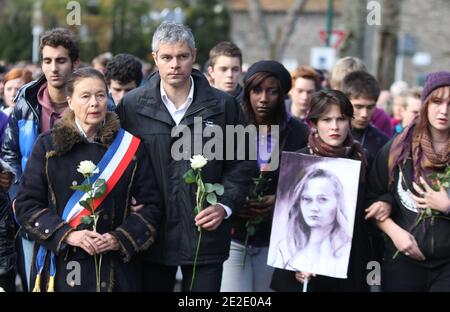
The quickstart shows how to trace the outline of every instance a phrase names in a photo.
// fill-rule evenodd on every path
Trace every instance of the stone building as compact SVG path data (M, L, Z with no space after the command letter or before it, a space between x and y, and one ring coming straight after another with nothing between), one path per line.
M431 71L442 70L450 70L450 41L448 41L450 25L450 0L397 0L397 12L394 17L385 14L387 10L386 0L371 1L367 0L334 0L334 8L333 29L343 29L352 36L337 49L337 57L348 55L358 56L363 59L372 73L377 76L381 76L380 66L385 66L391 73L390 77L381 82L385 88L396 78L401 78L411 84L422 83L425 74ZM320 39L319 32L326 29L328 0L307 0L303 9L295 23L291 36L284 53L280 59L287 67L291 67L295 64L309 64L310 60L311 47L324 46L324 42ZM227 4L231 13L231 39L243 50L244 62L250 64L258 60L271 58L271 51L264 46L257 26L249 11L249 0L228 0ZM295 0L259 0L272 44L280 37L280 32L286 22L286 13ZM389 56L388 49L380 38L386 31L394 33L390 44L395 47L406 38L406 50L403 55L399 49L393 49L393 61L383 63ZM369 2L379 6L381 15L381 25L368 24L367 18L371 11L366 8ZM359 29L361 45L359 49L348 49L348 45L356 44L351 28L355 26L355 18ZM355 6L359 6L358 12L349 17L349 13Z

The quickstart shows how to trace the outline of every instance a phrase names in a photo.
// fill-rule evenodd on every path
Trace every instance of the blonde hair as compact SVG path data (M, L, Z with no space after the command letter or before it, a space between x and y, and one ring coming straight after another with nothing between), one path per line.
M332 90L333 89L341 90L341 83L344 77L351 72L358 71L363 71L368 72L366 67L361 59L354 57L348 56L338 60L333 67L331 75L331 80L330 82Z

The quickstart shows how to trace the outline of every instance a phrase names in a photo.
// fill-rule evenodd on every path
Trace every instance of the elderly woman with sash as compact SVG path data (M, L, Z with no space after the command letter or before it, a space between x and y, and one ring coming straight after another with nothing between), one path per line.
M154 241L160 216L159 196L150 160L140 139L123 130L115 114L107 111L107 86L102 74L91 68L83 68L74 72L67 84L68 103L71 110L54 129L41 135L36 142L30 159L27 164L14 205L17 220L31 239L35 241L31 282L31 288L35 291L133 291L140 290L141 269L136 254L148 248ZM95 196L89 211L85 208L87 197L85 190L74 190L72 186L87 184L95 186L96 181L106 181L106 188L101 196ZM82 161L90 161L97 166L89 180L77 170ZM132 197L144 206L139 212L131 213L129 209ZM92 209L97 217L95 225L82 216L92 215Z

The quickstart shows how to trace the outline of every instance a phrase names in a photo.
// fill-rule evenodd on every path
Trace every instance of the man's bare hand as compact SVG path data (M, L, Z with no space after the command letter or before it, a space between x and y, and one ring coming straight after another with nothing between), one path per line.
M226 215L225 209L220 204L216 204L207 207L197 214L195 218L195 225L201 227L206 230L211 231L216 229L222 222Z

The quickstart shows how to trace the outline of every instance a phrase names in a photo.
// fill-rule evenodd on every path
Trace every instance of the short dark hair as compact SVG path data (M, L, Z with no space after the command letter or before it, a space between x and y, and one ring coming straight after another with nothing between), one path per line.
M111 80L115 80L122 84L126 84L135 81L137 86L139 86L141 82L143 77L142 68L142 64L137 58L130 54L118 54L113 57L106 67L106 79L109 85L111 82Z
M72 63L79 59L79 51L80 49L78 40L73 32L68 29L64 28L56 28L43 33L45 34L41 37L40 44L40 55L42 60L42 51L45 46L50 46L54 48L61 46L68 50L70 59L71 59Z
M353 117L354 109L353 111L353 106L349 100L343 92L333 89L328 90L324 90L318 91L314 93L309 97L308 102L309 111L306 117L306 121L311 124L316 125L319 118L328 111L331 105L337 105L340 109L342 115L348 118L350 122Z
M355 71L346 75L342 81L341 86L341 90L348 98L352 99L356 99L363 98L370 99L376 102L380 94L380 87L378 82L372 75L367 72L363 71Z
M84 67L74 71L71 76L68 80L65 87L66 89L66 95L70 97L71 96L73 95L75 83L79 81L80 80L87 78L97 78L104 82L105 86L105 90L108 91L108 89L106 81L104 75L99 71L91 67Z
M209 59L210 63L209 66L214 66L217 58L220 56L235 57L239 58L240 64L241 66L242 64L242 53L240 49L234 43L227 41L222 41L214 46L210 51L209 55Z

